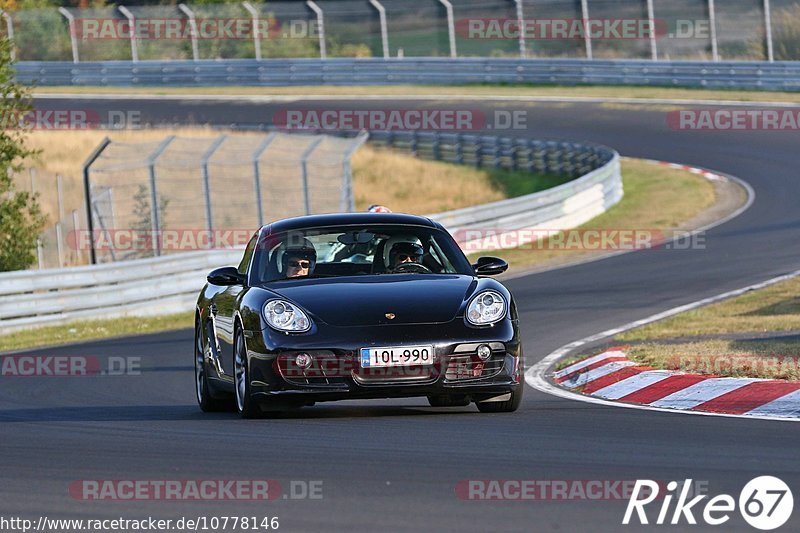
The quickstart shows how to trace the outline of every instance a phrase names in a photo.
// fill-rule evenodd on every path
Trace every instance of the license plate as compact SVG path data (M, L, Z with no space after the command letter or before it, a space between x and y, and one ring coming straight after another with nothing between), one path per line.
M433 364L433 346L428 345L426 346L405 346L387 347L361 348L361 368L376 368L405 366L428 365Z

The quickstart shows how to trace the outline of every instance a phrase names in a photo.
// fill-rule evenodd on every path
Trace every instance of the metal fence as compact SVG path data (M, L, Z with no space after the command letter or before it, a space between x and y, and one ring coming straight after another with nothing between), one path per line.
M36 265L39 269L61 267L83 263L89 258L84 251L70 244L70 237L76 233L86 229L86 221L82 204L75 198L82 196L79 191L80 183L69 176L65 176L35 168L29 168L12 177L17 189L36 194L43 213L47 218L46 228L39 238L37 244Z
M433 132L400 132L372 131L370 143L410 153L418 157L480 167L499 168L563 176L574 179L558 187L519 197L455 210L429 216L445 225L464 250L492 249L492 245L506 233L512 233L518 230L569 229L584 223L604 212L623 198L623 187L618 153L607 147L594 144L482 135L448 134ZM473 238L469 235L486 235L488 228L495 239ZM514 238L508 242L520 242Z
M474 58L446 59L442 58L408 59L401 60L365 59L311 59L143 62L62 63L19 63L16 67L18 80L27 84L66 86L252 86L383 85L398 84L459 84L500 83L576 85L590 84L660 86L795 91L800 89L800 62L727 62L661 61L554 59L486 59Z
M344 137L276 133L261 134L229 132L215 137L186 138L169 136L146 142L104 142L98 147L96 157L86 169L83 182L75 176L62 176L31 167L13 178L17 187L37 194L48 224L39 239L36 266L40 269L56 268L93 262L119 261L203 248L221 248L247 239L257 227L270 220L311 213L347 211L354 209L350 158L367 137L365 133ZM152 238L166 232L175 240L161 248L161 240ZM226 242L212 242L215 235Z
M586 0L328 0L284 1L261 3L240 2L90 8L48 8L4 12L4 33L14 37L20 61L189 60L250 58L405 57L486 57L697 60L800 60L800 2L793 0ZM602 24L615 19L627 23L648 22L633 34L621 33Z

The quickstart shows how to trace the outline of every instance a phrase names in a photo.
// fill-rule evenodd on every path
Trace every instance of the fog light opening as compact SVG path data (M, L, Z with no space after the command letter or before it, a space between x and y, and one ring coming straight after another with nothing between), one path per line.
M304 370L308 369L312 364L312 358L309 354L305 353L301 353L296 356L295 360L295 364L300 368Z
M491 356L492 352L490 346L486 344L483 344L477 347L477 354L480 359L484 361L488 360Z

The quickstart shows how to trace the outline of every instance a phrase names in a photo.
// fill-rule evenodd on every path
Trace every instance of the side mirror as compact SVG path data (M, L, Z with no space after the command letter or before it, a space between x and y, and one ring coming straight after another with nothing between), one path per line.
M491 276L500 274L506 271L509 266L505 260L495 257L491 257L487 256L478 258L477 262L472 266L475 271L476 275L483 276Z
M208 283L219 286L228 286L242 284L244 283L244 276L239 273L236 267L229 266L216 269L209 273L207 277Z

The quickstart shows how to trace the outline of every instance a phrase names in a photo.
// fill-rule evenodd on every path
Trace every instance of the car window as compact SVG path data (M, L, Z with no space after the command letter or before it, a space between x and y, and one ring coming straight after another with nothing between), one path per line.
M471 266L451 236L443 230L422 226L387 225L345 226L296 230L282 234L265 236L256 251L255 270L258 281L265 282L308 277L334 277L403 274L459 274L472 275Z
M243 257L237 269L240 274L245 275L247 272L247 270L254 252L258 237L258 232L252 236L246 247L244 252Z

